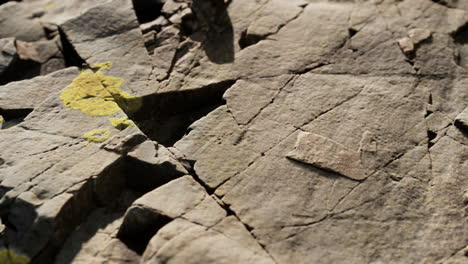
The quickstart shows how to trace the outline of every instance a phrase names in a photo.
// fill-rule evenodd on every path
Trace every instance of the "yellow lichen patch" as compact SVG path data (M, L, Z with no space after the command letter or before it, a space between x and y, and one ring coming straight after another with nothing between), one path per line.
M113 62L102 62L104 63L100 63L94 64L92 65L91 68L96 69L107 69L111 68L113 64L111 63Z
M46 3L43 7L47 9L51 8L55 6L55 3L53 2L50 2Z
M120 130L123 130L134 125L134 122L126 117L121 117L123 118L110 118L109 121L114 127Z
M66 107L82 111L83 113L94 116L107 116L121 111L121 107L126 111L133 112L139 109L141 105L141 99L131 95L119 89L124 81L122 78L107 76L100 72L85 71L80 73L78 77L73 80L71 84L64 89L60 97Z
M90 142L96 143L100 143L105 141L109 138L110 134L110 131L106 129L96 129L94 130L93 130L84 134L83 137L86 140Z
M1 250L0 251L0 263L5 264L27 264L31 261L30 260L28 257L21 255L16 254L16 253L11 250L7 249L3 249Z

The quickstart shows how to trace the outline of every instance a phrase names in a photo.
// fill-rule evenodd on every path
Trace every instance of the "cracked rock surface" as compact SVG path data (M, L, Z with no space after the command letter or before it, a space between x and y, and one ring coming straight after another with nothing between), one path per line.
M25 0L21 1L0 1L0 264L178 263L356 263L415 263L468 264L468 1L404 0L116 0Z

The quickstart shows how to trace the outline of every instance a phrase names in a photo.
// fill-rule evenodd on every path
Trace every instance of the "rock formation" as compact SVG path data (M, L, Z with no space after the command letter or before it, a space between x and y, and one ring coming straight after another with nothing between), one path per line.
M374 263L425 263L460 264L468 262L468 0L105 0L40 0L4 1L0 1L0 222L0 264L181 263Z

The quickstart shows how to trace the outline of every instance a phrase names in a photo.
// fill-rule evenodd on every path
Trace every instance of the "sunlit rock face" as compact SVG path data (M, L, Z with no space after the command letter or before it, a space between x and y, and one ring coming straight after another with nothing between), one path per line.
M467 264L468 258L468 1L394 0L367 1L287 0L27 0L19 1L0 1L0 264L101 263L185 264L212 263L356 263L416 263Z

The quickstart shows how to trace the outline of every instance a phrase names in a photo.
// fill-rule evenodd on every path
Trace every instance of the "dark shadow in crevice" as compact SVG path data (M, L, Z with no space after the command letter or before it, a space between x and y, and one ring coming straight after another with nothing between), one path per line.
M238 43L240 48L243 49L256 44L262 40L263 40L268 36L262 36L258 35L250 34L247 33L247 30L246 30L242 32Z
M179 177L183 176L175 167L172 163L165 163L158 165L151 164L135 158L128 156L125 159L125 173L127 177L127 186L133 190L137 191L141 193L146 193L151 191Z
M63 55L65 62L66 67L71 67L73 66L81 68L88 64L86 62L83 58L82 59L76 50L68 39L66 35L61 28L58 28L59 32L61 44L61 51Z
M146 208L138 207L132 207L131 211L128 211L117 236L126 246L141 255L143 253L152 237L163 227L171 221L173 220L170 218L152 211Z
M232 80L229 80L197 89L188 90L154 94L142 98L142 106L137 113L127 113L131 118L144 133L151 139L167 147L171 146L186 134L187 129L191 124L225 103L222 97L225 91L236 82Z
M202 30L206 34L206 38L202 46L206 54L210 61L219 64L232 63L234 60L234 31L227 9L229 2L227 3L221 0L193 0L191 7Z
M445 6L449 8L456 8L457 6L458 0L431 0L432 2Z
M0 77L0 86L14 81L19 81L33 78L39 76L41 73L41 64L30 60L24 60L20 59L18 55L15 55L13 60Z
M139 23L141 24L149 22L154 20L160 16L161 14L161 10L163 6L165 1L157 0L132 0L133 6Z
M21 0L0 0L0 5L4 4L8 2L13 2L13 1L17 2L21 2Z
M428 130L427 129L427 134L428 140L427 145L428 143L428 149L430 149L435 143L432 141L437 138L438 134L435 132Z
M2 116L4 120L3 124L0 124L0 129L4 129L13 126L17 125L24 121L24 119L34 110L32 109L18 109L6 110L0 109L0 116Z

